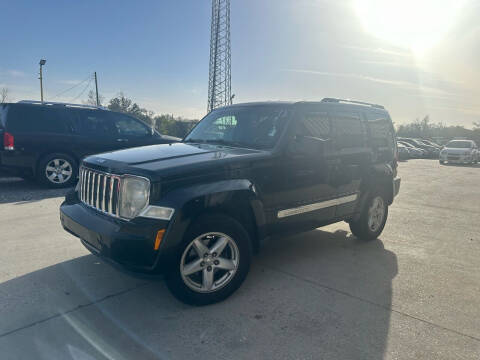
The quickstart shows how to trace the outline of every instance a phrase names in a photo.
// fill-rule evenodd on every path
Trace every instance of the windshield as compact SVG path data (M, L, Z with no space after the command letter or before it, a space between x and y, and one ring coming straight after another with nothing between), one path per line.
M446 147L451 148L470 148L472 147L472 143L469 141L449 141L451 142L447 143Z
M274 147L278 140L285 126L287 119L287 111L284 107L269 105L265 106L231 107L213 111L204 118L191 132L184 140L186 142L219 144L230 146L246 147L257 149L270 149Z

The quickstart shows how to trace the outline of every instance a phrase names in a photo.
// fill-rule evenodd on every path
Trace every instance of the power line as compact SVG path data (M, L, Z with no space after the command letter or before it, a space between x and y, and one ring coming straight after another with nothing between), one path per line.
M83 95L83 94L87 89L90 85L92 81L92 78L90 78L90 79L86 85L80 93L69 102L71 102L75 101L77 99Z
M60 92L52 98L55 98L67 92L84 83L87 81L92 79L92 74L90 74L87 78L74 85L67 89Z

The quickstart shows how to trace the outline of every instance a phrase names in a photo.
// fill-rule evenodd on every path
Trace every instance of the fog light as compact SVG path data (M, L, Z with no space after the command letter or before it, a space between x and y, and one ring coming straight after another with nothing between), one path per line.
M150 205L144 210L143 210L139 216L164 220L170 220L172 217L174 213L174 209L165 207L162 207Z

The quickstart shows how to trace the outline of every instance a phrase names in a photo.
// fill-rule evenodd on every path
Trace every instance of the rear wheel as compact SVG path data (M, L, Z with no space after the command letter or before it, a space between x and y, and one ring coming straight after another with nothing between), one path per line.
M382 193L372 193L367 200L366 204L358 220L349 222L350 228L353 234L358 238L364 240L372 240L377 238L383 230L388 216L388 206L385 197Z
M42 158L39 163L37 171L37 178L40 183L52 188L60 188L73 186L77 179L78 167L76 161L68 155L59 153L53 153L55 154L50 154Z
M206 305L224 300L240 287L247 275L250 267L251 257L251 246L248 234L241 224L229 217L222 215L208 215L201 218L195 222L185 237L174 262L174 268L166 275L167 285L175 297L185 303L195 305Z

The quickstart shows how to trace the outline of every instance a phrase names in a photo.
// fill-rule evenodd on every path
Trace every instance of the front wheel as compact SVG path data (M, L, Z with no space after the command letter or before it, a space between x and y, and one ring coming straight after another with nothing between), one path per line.
M193 305L206 305L224 300L239 288L248 274L251 261L251 248L249 236L241 224L232 218L222 215L209 215L201 218L195 222L185 237L176 257L173 269L166 274L167 286L176 298L185 303Z
M388 216L388 206L383 194L379 193L373 193L369 197L365 206L358 220L352 221L350 223L350 228L353 234L358 238L362 240L372 240L377 238L382 233Z

